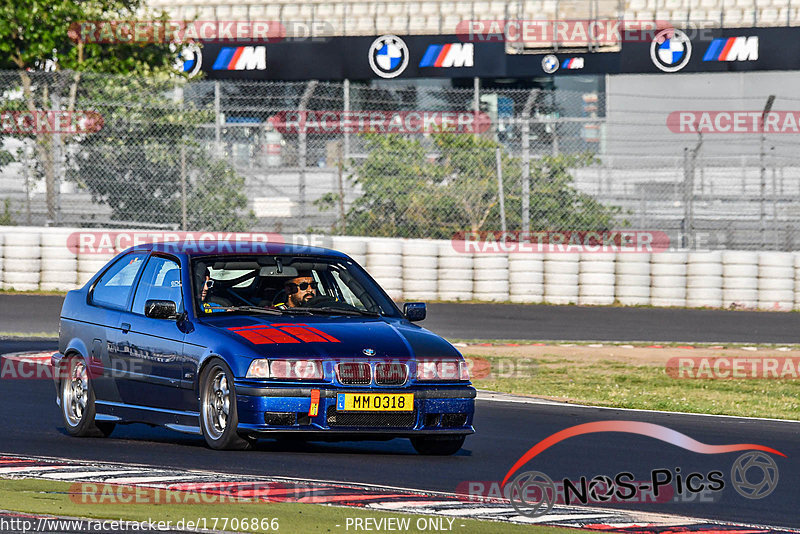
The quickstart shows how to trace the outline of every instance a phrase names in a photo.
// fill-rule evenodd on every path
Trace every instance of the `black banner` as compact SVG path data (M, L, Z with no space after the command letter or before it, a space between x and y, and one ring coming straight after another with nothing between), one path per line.
M354 37L336 37L267 43L252 42L237 44L206 43L184 66L184 70L203 71L209 79L287 80L353 80L431 78L527 78L537 76L585 74L718 72L772 70L800 70L800 27L742 28L663 30L622 42L620 52L608 52L506 54L506 44L496 39L491 42L472 41L457 35Z

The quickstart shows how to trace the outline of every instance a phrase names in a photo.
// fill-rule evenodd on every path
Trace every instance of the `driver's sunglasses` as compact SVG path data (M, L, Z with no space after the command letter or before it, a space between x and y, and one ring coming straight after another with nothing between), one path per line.
M206 289L210 289L214 287L214 280L210 279L205 281L204 286Z
M290 294L296 293L299 290L305 291L310 287L316 291L318 284L317 282L304 282L299 284L293 283L287 283L287 287L290 291L289 290Z

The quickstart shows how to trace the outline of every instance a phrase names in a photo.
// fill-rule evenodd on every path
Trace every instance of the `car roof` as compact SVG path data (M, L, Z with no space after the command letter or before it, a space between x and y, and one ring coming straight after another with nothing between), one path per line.
M319 247L306 245L270 242L239 241L231 240L205 240L201 241L188 241L149 243L138 245L127 250L133 250L162 252L174 254L182 254L192 257L219 255L280 254L326 256L336 258L349 258L346 254L335 250Z

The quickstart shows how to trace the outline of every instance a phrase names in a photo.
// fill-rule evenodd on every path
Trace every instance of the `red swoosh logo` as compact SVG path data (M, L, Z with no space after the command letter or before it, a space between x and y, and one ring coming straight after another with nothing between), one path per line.
M548 437L536 444L523 455L512 467L502 481L501 486L505 485L513 474L521 467L540 453L563 440L580 435L603 432L619 432L637 434L652 437L700 454L717 454L747 450L758 450L775 454L786 457L786 455L772 448L756 444L711 445L703 443L693 439L686 435L663 426L651 423L631 421L603 421L582 424L567 428Z

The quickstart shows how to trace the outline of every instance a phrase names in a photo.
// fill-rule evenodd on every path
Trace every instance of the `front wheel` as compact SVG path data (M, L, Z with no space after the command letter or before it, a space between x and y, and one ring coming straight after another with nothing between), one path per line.
M200 380L200 422L203 435L207 443L211 448L219 450L242 450L250 448L252 444L252 440L245 439L237 434L238 420L237 404L232 372L224 362L215 359L204 368Z
M73 436L79 437L109 435L99 428L94 421L95 415L95 397L87 365L83 357L75 356L69 358L64 364L65 374L61 382L60 392L61 415L68 433Z
M410 438L412 445L419 454L428 455L452 455L459 451L463 445L466 436L462 436L453 437L446 437L424 436Z

